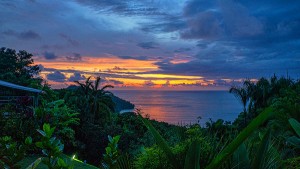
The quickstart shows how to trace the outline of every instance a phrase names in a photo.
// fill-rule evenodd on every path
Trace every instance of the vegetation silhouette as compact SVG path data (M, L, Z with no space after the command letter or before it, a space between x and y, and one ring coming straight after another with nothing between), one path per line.
M120 114L116 111L119 103L108 89L113 87L109 85L101 86L101 78L97 76L93 82L93 77L89 77L83 82L74 82L79 86L66 89L52 90L47 84L37 77L39 72L37 65L33 66L32 55L24 51L17 52L11 49L1 48L0 55L0 64L7 66L5 71L0 65L0 79L9 81L13 83L34 87L44 90L45 94L39 98L39 104L32 114L23 113L13 104L0 105L0 168L7 168L34 167L57 168L99 168L141 169L146 168L150 169L171 168L197 169L202 168L214 169L219 168L227 169L238 168L264 169L283 168L299 168L300 156L300 124L300 80L294 80L289 77L278 77L274 75L269 79L261 78L256 81L245 80L241 86L234 86L228 91L235 95L241 102L243 106L243 110L233 123L225 122L221 119L207 122L206 127L202 127L198 124L187 126L178 126L152 120L139 114L131 113ZM131 103L123 101L124 107L133 107ZM4 65L5 61L11 65ZM10 116L4 116L9 112Z

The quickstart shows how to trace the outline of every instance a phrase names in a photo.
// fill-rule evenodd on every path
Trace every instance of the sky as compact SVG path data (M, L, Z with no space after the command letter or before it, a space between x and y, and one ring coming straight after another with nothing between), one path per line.
M41 70L40 76L46 80L54 88L62 88L74 84L75 80L83 81L90 76L95 77L100 75L103 84L113 84L117 89L194 90L226 90L231 86L240 83L245 79L257 79L261 77L270 77L275 74L279 76L289 76L296 79L300 76L300 1L268 0L129 0L69 0L65 1L57 0L0 0L0 46L20 50L24 50L33 54L35 63L39 65Z

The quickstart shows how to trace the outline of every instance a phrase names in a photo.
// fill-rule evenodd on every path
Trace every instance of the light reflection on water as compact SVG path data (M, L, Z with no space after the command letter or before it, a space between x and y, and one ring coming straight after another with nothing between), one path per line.
M226 91L148 91L128 90L126 91L113 91L113 93L119 97L129 101L136 105L136 108L140 108L144 114L149 114L151 119L155 119L159 121L163 121L174 124L182 123L184 124L195 123L198 121L197 117L201 117L200 123L203 124L211 118L214 120L221 119L228 121L233 121L238 115L242 111L242 107L241 105L234 96Z

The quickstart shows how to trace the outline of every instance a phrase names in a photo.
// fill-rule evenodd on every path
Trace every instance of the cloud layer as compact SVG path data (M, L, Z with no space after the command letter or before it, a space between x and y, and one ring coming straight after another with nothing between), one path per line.
M117 0L55 1L21 1L0 1L0 46L25 50L34 54L36 63L42 64L44 68L42 75L52 83L67 83L76 79L80 80L91 75L105 75L106 81L124 87L136 84L149 87L159 86L197 86L212 85L228 86L245 78L255 79L264 76L269 77L275 73L279 75L284 75L288 72L293 78L299 78L300 68L300 1L294 1L268 0L264 1L230 0L163 0L147 0L143 1L135 0L123 1ZM186 82L187 78L181 78L177 83L171 76L160 81L156 78L163 74L168 75L195 76L204 78ZM140 74L156 74L157 77L151 77L141 79Z

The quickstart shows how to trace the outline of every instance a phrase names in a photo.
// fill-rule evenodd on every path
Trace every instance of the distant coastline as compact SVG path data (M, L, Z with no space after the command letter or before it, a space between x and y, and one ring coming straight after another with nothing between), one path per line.
M136 109L124 109L118 112L121 114L125 113L129 113L133 112L134 114L135 110Z

